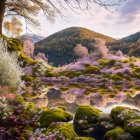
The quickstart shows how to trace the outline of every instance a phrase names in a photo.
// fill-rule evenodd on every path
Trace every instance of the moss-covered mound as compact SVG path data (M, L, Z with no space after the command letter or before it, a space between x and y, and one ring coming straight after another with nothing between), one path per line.
M114 128L114 124L112 122L112 118L107 114L106 114L99 110L91 107L92 106L82 105L77 109L74 120L75 129L79 132L78 133L88 134L91 135L96 138L102 138L106 131L107 131Z
M135 136L135 137L140 138L140 118L138 119L133 119L127 120L129 121L125 124L124 129L126 131L130 133Z
M132 108L118 106L118 107L113 108L110 115L111 115L113 119L115 124L121 126L122 126L122 127L124 131L129 133L136 139L140 138L140 111L135 109L130 109Z
M37 121L39 124L40 122L40 127L45 128L46 128L50 125L54 124L56 122L68 122L72 120L73 118L72 114L69 113L64 111L63 109L58 108L54 108L52 109L48 109L45 111L43 111L41 115Z
M113 108L110 114L113 119L115 124L117 125L124 126L126 123L127 125L128 120L133 119L140 119L140 111L135 109L132 109L128 107L123 107L119 106L114 108Z
M26 139L37 140L75 140L76 136L77 137L79 136L75 133L74 129L73 124L69 123L57 122L59 123L56 123L50 126L46 129L47 128L37 128L34 132L31 130L26 130L29 131L28 134L29 135L24 135L22 136ZM91 140L93 140L92 137Z
M74 117L74 122L77 126L79 124L81 126L82 122L86 121L84 122L89 123L96 124L98 122L98 118L99 116L102 112L100 110L93 108L90 106L85 105L81 105L81 107L80 105L76 111L75 118Z
M106 133L104 136L104 140L110 140L108 139L114 140L118 137L117 136L124 134L124 130L120 127L115 127L114 129L107 132Z
M49 132L54 133L58 132L57 136L56 134L55 137L57 140L61 140L65 138L66 139L70 139L71 140L75 138L76 136L77 138L77 135L74 130L73 124L69 123L64 123L60 122L53 125L48 127L47 130Z
M94 138L88 137L77 137L73 140L96 140Z
M30 63L34 61L35 60L33 60L30 58L25 56L24 53L23 46L23 42L20 40L16 38L7 38L7 37L3 35L3 38L6 44L7 48L9 52L20 52L18 59L19 61L23 61L24 63L24 65L30 62Z

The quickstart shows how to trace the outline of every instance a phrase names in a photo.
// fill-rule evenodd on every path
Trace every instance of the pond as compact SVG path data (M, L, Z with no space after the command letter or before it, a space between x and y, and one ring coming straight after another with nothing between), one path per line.
M52 83L52 82L45 86L49 87L48 90L47 94L41 99L41 102L39 98L32 100L38 105L44 102L47 106L47 107L60 106L65 106L67 111L73 114L75 113L76 109L79 105L89 105L91 106L99 109L106 113L110 113L111 109L117 106L124 106L139 109L140 107L140 90L138 89L139 85L139 83L135 83L134 85L123 83L120 85L118 83L118 85L114 83L109 85L105 85L105 83L101 83L97 85L94 83L80 83L80 84L76 82L72 84L71 85L67 83L67 85L58 83ZM125 88L124 89L124 84L126 85ZM51 86L54 84L56 86Z

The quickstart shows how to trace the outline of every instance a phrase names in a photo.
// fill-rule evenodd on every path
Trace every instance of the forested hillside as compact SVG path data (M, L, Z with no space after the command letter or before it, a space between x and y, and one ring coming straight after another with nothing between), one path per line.
M94 51L94 42L95 38L100 38L106 41L106 45L107 45L110 51L116 51L120 50L125 54L129 55L130 56L134 56L139 57L140 55L140 32L137 33L121 39L122 40L117 40L115 39L96 32L90 30L85 28L79 27L72 27L61 31L49 36L46 38L36 43L35 44L35 55L40 52L43 52L48 58L49 63L53 63L54 66L56 66L68 64L75 61L78 57L74 52L74 46L75 48L77 44L81 44L86 47L87 47L89 52Z

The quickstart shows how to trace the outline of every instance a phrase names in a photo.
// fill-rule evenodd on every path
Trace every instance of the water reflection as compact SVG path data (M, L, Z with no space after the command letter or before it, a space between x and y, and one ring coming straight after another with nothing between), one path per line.
M140 108L140 91L136 90L133 89L136 87L127 88L127 91L126 89L114 86L108 86L108 88L104 89L104 91L102 87L96 88L95 87L89 88L89 86L84 87L84 86L80 88L72 87L68 88L66 87L62 89L62 87L50 87L49 91L48 92L43 98L39 99L35 99L34 102L39 106L43 106L43 105L48 107L57 106L65 106L67 110L68 111L74 114L76 110L76 108L80 105L90 105L92 106L100 109L107 113L109 113L111 109L112 108L119 105L122 106L128 106L134 108ZM105 91L106 89L106 93Z

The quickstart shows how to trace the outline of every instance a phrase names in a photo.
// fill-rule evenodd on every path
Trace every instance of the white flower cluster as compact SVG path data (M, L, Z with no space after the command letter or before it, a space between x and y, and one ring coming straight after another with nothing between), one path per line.
M21 76L23 72L23 71L19 65L18 61L17 57L18 59L18 53L14 52L16 53L9 53L7 50L7 43L4 42L3 39L0 39L0 85L5 85L12 86L17 88L18 86L22 84L21 77Z
M5 98L0 97L0 119L4 120L8 118L11 114L10 110L12 109L9 107Z

